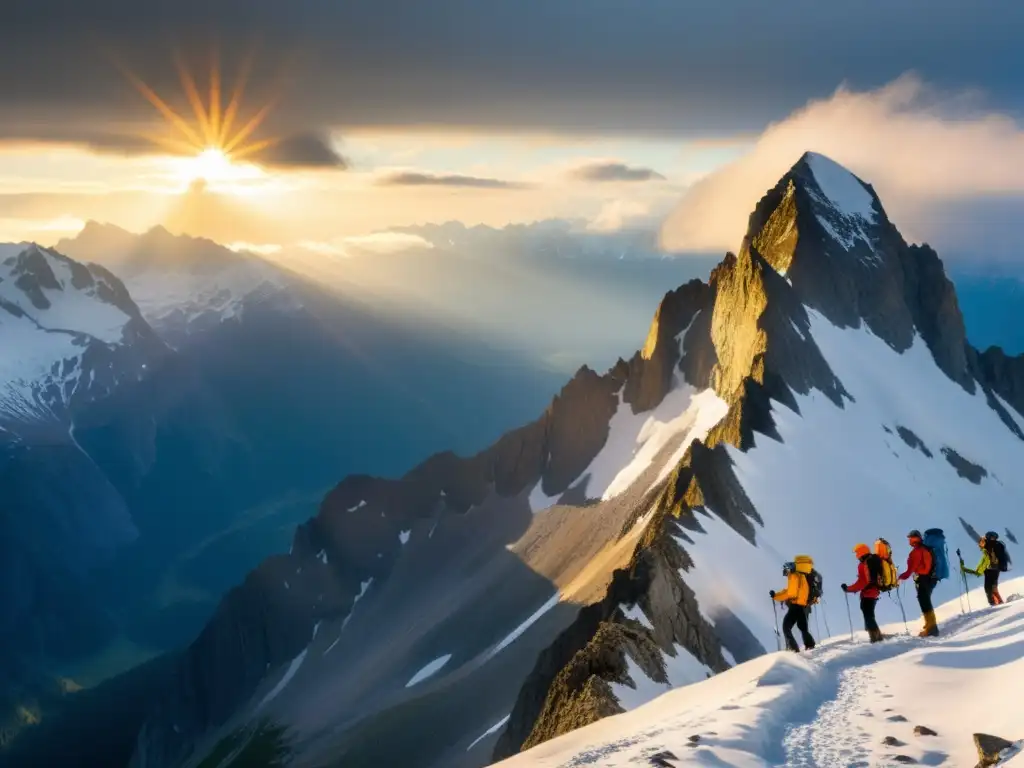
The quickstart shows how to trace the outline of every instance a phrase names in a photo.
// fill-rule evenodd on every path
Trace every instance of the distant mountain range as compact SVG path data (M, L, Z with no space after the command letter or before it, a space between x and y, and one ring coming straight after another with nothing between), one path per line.
M51 676L60 674L89 683L156 653L187 644L211 613L221 595L266 554L287 549L293 525L309 516L338 474L363 470L398 475L423 455L452 444L471 452L544 403L558 384L556 375L472 336L395 318L359 298L338 294L250 254L239 254L208 241L175 237L160 229L138 236L92 224L76 240L62 242L60 251L25 243L1 246L0 261L0 445L0 591L7 607L0 623L0 732L13 732L44 708L40 698L61 693Z

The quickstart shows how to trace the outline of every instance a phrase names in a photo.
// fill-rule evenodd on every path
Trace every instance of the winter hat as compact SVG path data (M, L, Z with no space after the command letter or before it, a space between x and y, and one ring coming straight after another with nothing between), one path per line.
M858 543L853 549L853 551L858 558L864 557L866 555L870 554L870 549L867 544L862 543Z
M922 538L920 531L916 529L912 529L907 535L908 540L913 538L920 539Z

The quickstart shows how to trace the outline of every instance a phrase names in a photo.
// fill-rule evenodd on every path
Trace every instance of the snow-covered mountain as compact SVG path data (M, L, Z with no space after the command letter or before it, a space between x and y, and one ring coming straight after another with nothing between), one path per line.
M287 273L251 253L234 251L206 239L174 235L159 225L138 236L112 225L88 222L80 233L57 244L56 249L80 260L101 264L117 274L124 280L145 318L161 336L176 348L187 343L190 337L213 329L223 322L241 317L244 312L259 307L269 307L280 312L297 311L302 307Z
M83 265L57 252L31 244L0 244L0 393L0 435L9 440L22 438L27 430L53 428L66 433L70 427L70 410L79 405L108 395L123 381L140 379L148 366L168 352L144 319L122 283L107 270L97 265Z
M798 553L811 553L825 577L829 600L820 613L836 632L847 619L836 585L854 577L853 544L883 535L897 544L909 528L943 527L952 545L971 550L978 530L1000 530L1014 543L1024 485L1024 360L990 350L982 356L967 343L955 293L934 250L905 243L870 187L822 155L808 153L757 203L738 254L728 254L706 282L694 280L664 296L642 349L601 375L582 367L539 418L471 457L437 454L399 480L348 476L324 500L318 515L297 530L290 554L269 558L224 598L215 616L183 656L175 679L141 733L133 765L155 768L197 764L210 751L242 750L251 735L277 741L297 765L393 765L456 768L486 765L755 658L776 647L769 588L781 584L780 565ZM953 598L955 580L940 585L938 599Z
M798 656L785 652L762 656L707 680L663 694L641 706L560 737L498 764L504 768L563 768L596 764L605 768L723 766L768 768L772 766L993 765L1024 765L1024 734L1017 693L1024 684L1024 600L1019 599L1024 580L1019 578L1001 587L1012 602L994 609L978 609L986 601L980 588L969 595L975 611L965 615L961 598L937 608L945 636L925 641L906 636L902 622L883 628L892 637L881 645L869 645L863 632L853 642L845 631L810 653ZM615 685L616 694L627 701L637 693L630 685ZM999 762L981 762L982 757L1000 757ZM641 677L636 683L650 687L652 682Z

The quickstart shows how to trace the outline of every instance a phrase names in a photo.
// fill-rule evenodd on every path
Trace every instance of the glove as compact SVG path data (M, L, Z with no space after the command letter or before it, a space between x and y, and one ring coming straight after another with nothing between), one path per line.
M848 585L844 583L840 585L843 592L848 592Z
M770 597L774 599L776 592L773 590L769 590L769 593Z

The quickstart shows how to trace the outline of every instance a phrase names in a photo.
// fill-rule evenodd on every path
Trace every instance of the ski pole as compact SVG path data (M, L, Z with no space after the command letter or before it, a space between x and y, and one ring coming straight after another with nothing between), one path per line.
M775 632L777 643L777 651L782 651L781 641L781 637L778 623L777 604L774 598L770 598L772 599L773 611L775 622Z
M962 557L959 547L956 551L959 561L961 569L961 577L963 581L965 594L967 600L968 612L973 614L973 610L970 603L968 583L966 577L965 563Z
M854 640L854 633L852 621L852 616L850 608L849 597L849 592L844 592L846 599L846 606L848 615L848 619L850 628L851 642Z

